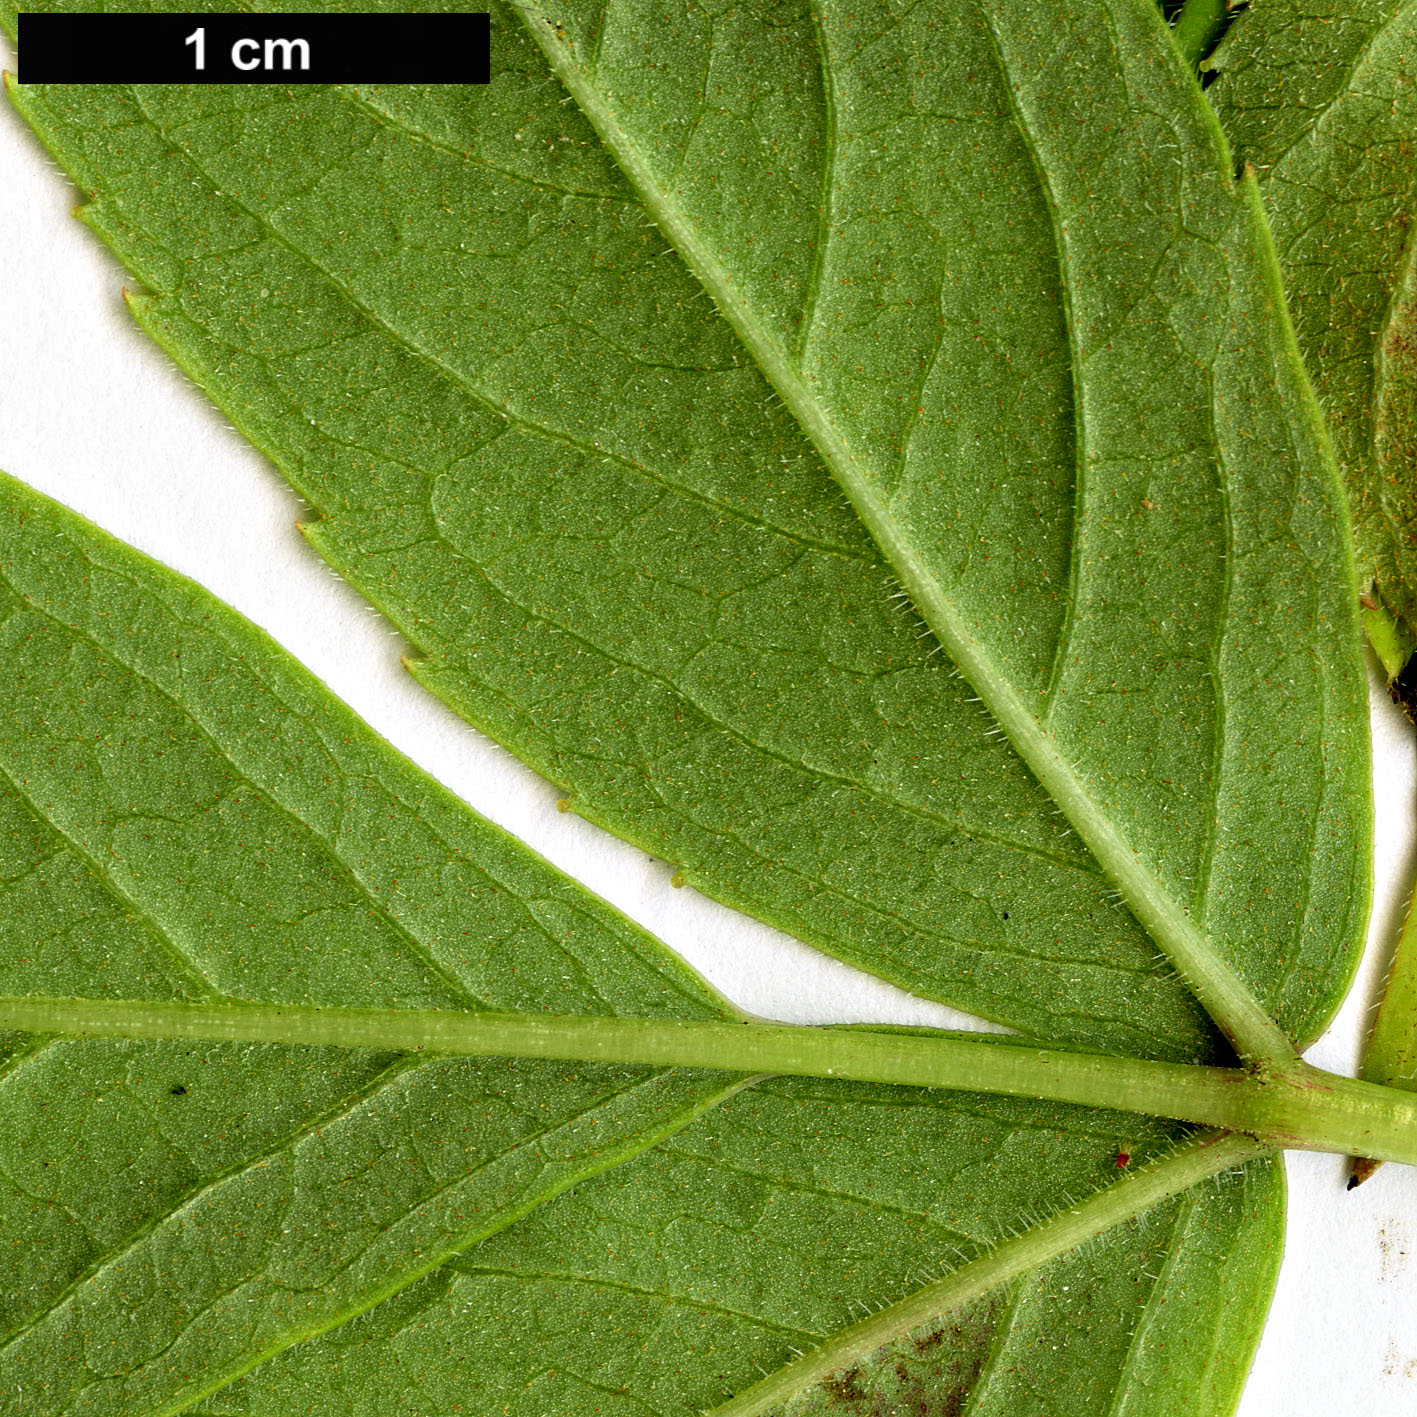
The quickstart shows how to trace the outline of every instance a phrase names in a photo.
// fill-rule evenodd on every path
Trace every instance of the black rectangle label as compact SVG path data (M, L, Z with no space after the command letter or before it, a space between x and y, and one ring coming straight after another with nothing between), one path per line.
M21 13L18 18L18 78L21 83L149 84L192 83L487 83L490 76L490 19L488 13L424 14L400 13L223 14L201 13Z

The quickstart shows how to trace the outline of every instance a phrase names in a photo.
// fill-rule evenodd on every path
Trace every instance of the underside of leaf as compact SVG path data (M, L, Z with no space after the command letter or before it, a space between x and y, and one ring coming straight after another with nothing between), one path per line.
M418 1412L494 1400L517 1412L576 1411L611 1394L623 1409L682 1414L716 1403L874 1311L957 1274L971 1297L1020 1325L1021 1357L976 1362L977 1384L1016 1383L1015 1366L1061 1322L1109 1332L1115 1357L1086 1380L1105 1391L1124 1367L1163 1362L1170 1334L1141 1322L1150 1303L1212 1289L1208 1264L1244 1262L1249 1304L1207 1311L1200 1327L1216 1336L1238 1324L1233 1362L1192 1374L1221 1412L1236 1389L1268 1282L1280 1197L1267 1162L1172 1201L1189 1183L1262 1152L1251 1142L1196 1162L1169 1125L1133 1115L970 1095L811 1081L759 1084L715 1127L693 1126L750 1081L721 1074L264 1044L127 1041L15 1037L0 1083L4 1227L27 1243L6 1246L4 1371L18 1375L25 1414L206 1412L387 1411L417 1387ZM309 1004L343 996L390 1008L582 1008L647 1017L722 1019L729 1011L653 941L448 797L376 739L260 634L203 593L10 482L0 546L9 650L1 734L9 834L7 988L17 993ZM1131 1311L1058 1316L1047 1294L1081 1267L1106 1272ZM614 1184L552 1200L577 1182L613 1169ZM1069 1218L1088 1196L1103 1209L1087 1227ZM1129 1167L1128 1185L1156 1185L1136 1203L1117 1179ZM281 839L261 813L282 812ZM440 981L416 984L415 961Z
M1214 58L1217 79L1208 91L1240 160L1257 166L1288 290L1297 334L1323 404L1351 501L1361 577L1377 580L1379 596L1411 637L1417 629L1417 431L1413 410L1417 373L1417 312L1411 227L1417 204L1417 168L1413 161L1417 106L1413 91L1417 58L1417 8L1406 0L1363 0L1356 4L1296 4L1283 0L1259 6L1241 17Z
M1357 5L1267 3L1242 17L1214 60L1218 75L1210 93L1241 157L1258 167L1301 344L1327 412L1352 508L1367 637L1381 664L1392 697L1417 723L1417 284L1412 223L1417 210L1417 97L1417 7L1397 0L1369 0ZM1411 1087L1414 1062L1411 997L1417 975L1417 934L1410 919L1398 944L1362 1068L1364 1078ZM1373 1162L1359 1162L1353 1180L1372 1174Z
M1041 1036L1186 1059L1214 1051L1187 992L1027 769L909 613L890 605L892 576L753 361L658 235L644 208L513 29L498 33L499 80L485 91L205 91L190 112L180 90L25 90L21 105L96 199L85 215L155 292L137 302L139 317L321 511L309 538L414 640L420 679L562 786L574 807L674 863L689 882L896 982ZM1029 147L1039 132L1093 130L1016 112L1017 94L1069 44L1053 33L1009 56L973 10L951 20L950 62L897 118L899 163L876 163L869 91L851 100L863 138L826 143L820 65L786 68L775 170L706 157L693 168L751 257L735 276L785 342L810 289L822 334L807 356L817 398L850 440L988 663L1020 726L1081 785L1080 815L1139 859L1143 902L1223 970L1240 969L1295 1034L1309 1037L1342 991L1366 909L1361 705L1341 540L1321 530L1333 498L1286 355L1272 305L1245 210L1156 17L1124 5L1138 34L1108 50L1113 69L1135 49L1132 136L1104 155L1057 153L1054 184L1156 158L1111 180L1136 229L1111 231L1107 212L1062 212ZM1199 318L1219 300L1247 321L1236 370L1216 375L1229 342ZM1188 172L1146 114L1169 103L1202 171ZM817 53L802 25L775 33L787 53ZM817 200L840 189L861 203L818 218ZM652 42L684 56L699 52L656 24ZM745 242L775 231L793 263ZM1165 190L1180 204L1170 226L1155 220ZM928 117L937 89L963 110ZM1124 88L1097 99L1128 112ZM818 244L841 252L824 276Z
M1143 0L1059 7L1004 0L911 9L560 7L497 16L492 85L457 89L17 88L15 102L90 198L83 217L141 279L135 315L312 504L307 539L404 631L417 678L563 788L574 809L672 862L687 881L854 964L1052 1043L1179 1061L1285 1056L1329 1017L1350 977L1368 908L1365 712L1345 504L1290 330L1262 213L1156 10ZM1228 1412L1239 1390L1273 1276L1283 1197L1252 1143L1212 1155L1237 1170L1174 1196L1211 1140L1130 1115L962 1094L548 1064L388 1057L231 1160L194 1162L188 1186L33 1281L12 1338L43 1412L414 1412L803 1414L921 1400L978 1414ZM288 718L234 688L203 715L203 684L262 680L269 644L203 680L195 626L248 643L199 593L112 547L98 598L56 557L32 551L11 622L44 630L17 643L13 783L35 821L73 845L108 908L157 923L121 976L110 995L717 1018L727 1007L639 932L448 803L286 666L303 697ZM22 1056L11 1096L35 1115L25 1069L71 1052L105 1077L148 1080L191 1046L69 1039ZM5 984L9 994L104 994L68 967ZM142 1125L97 1131L115 1174L138 1152ZM429 813L477 842L450 854L430 837ZM293 1050L224 1046L279 1073ZM184 1079L154 1099L167 1109L197 1094ZM171 628L144 596L185 606Z

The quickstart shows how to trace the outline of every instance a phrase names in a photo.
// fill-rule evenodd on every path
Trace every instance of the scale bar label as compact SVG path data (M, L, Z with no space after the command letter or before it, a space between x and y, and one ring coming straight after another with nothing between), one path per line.
M487 83L490 78L490 16L486 13L312 13L308 14L118 13L20 13L18 17L18 80L25 84L326 83L370 84Z

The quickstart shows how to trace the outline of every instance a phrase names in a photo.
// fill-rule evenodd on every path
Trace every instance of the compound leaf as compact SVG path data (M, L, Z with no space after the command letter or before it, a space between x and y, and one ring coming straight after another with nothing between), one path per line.
M1157 14L1141 0L1058 8L1009 1L888 11L611 6L500 17L487 89L20 88L16 103L91 199L83 215L142 280L137 317L310 501L312 544L387 613L416 646L414 673L456 708L564 787L575 809L672 861L698 887L894 981L1057 1042L1190 1061L1227 1052L1197 997L1239 1048L1256 1053L1317 1032L1350 978L1367 906L1365 721L1343 500L1290 335L1263 218ZM252 1318L304 1343L223 1350L194 1379L179 1373L158 1290L112 1259L112 1313L142 1317L144 1375L68 1361L73 1327L20 1334L35 1362L111 1410L208 1412L474 1410L643 1412L856 1410L921 1381L941 1410L1038 1411L1224 1412L1234 1403L1272 1278L1280 1195L1265 1162L1176 1200L1154 1176L1185 1176L1201 1142L1078 1110L802 1084L750 1089L688 1122L731 1084L693 1075L660 1144L481 1242L474 1226L404 1267L385 1302L294 1319L266 1294ZM833 1355L855 1316L957 1272L956 1341L931 1369L939 1323L825 1376L793 1350ZM1061 1196L1104 1198L1093 1242L1047 1250ZM684 975L673 977L705 1010L721 1006ZM649 974L669 966L636 935Z
M1081 1328L1096 1336L1087 1390L1110 1393L1132 1370L1160 1368L1222 1410L1239 1385L1272 1272L1281 1213L1277 1176L1253 1142L1182 1143L1176 1126L1132 1115L963 1094L800 1080L757 1087L715 1127L694 1126L752 1080L719 1073L302 1046L294 1024L288 1044L9 1035L0 1088L1 1365L17 1412L30 1415L320 1410L437 1412L494 1401L512 1411L577 1413L611 1393L624 1410L688 1413L741 1389L803 1349L828 1349L862 1312L902 1301L928 1280L967 1295L971 1383L1011 1385L1014 1360L985 1342L1007 1317L1024 1351ZM382 743L259 632L191 585L6 478L1 487L0 811L5 819L3 986L8 995L429 1010L549 1010L677 1019L729 1019L733 1012L657 943L457 802ZM1134 1308L1198 1309L1187 1340L1225 1346L1227 1363L1176 1363L1171 1327L1135 1322ZM1087 1198L1104 1207L1084 1251L1051 1236ZM1077 1312L1064 1296L1094 1271L1111 1285ZM569 1186L614 1169L615 1183L553 1203ZM1218 1269L1238 1267L1216 1305ZM1217 1187L1185 1188L1232 1165Z
M1295 1037L1313 1035L1342 993L1366 911L1364 721L1338 501L1249 204L1230 181L1221 138L1158 17L1138 2L1067 20L1022 5L848 23L830 103L808 12L735 19L721 43L760 56L749 91L723 90L701 122L675 65L705 51L663 20L606 11L597 104L634 84L647 132L688 152L674 203L744 301L767 343L749 351L654 227L670 179L636 190L515 22L497 32L498 75L486 90L23 89L20 107L94 199L84 215L154 292L134 299L139 317L320 512L306 533L417 645L415 674L564 789L572 806L676 865L687 882L907 987L1044 1037L1189 1060L1219 1047L1176 968L1204 993L1208 976L1264 1032L1240 975ZM936 628L981 662L961 681L920 621L888 599L899 573L866 534L763 369L812 386L803 416L851 443L861 494L892 502L882 540L918 569L915 602L943 596ZM850 62L856 26L871 38L874 69ZM938 19L930 66L908 61Z

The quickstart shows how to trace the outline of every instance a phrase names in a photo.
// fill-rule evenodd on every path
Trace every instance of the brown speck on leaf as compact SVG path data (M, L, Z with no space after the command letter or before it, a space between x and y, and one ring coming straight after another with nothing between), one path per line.
M941 1417L962 1417L976 1378L977 1372L967 1383L962 1382L943 1395L939 1411Z
M854 1367L822 1380L822 1386L835 1402L858 1402L867 1400L867 1393L860 1386L860 1368Z
M841 1412L852 1417L964 1417L992 1349L999 1298L991 1296L924 1325L911 1335L879 1347L863 1361L821 1381L819 1390L826 1398L807 1410Z

